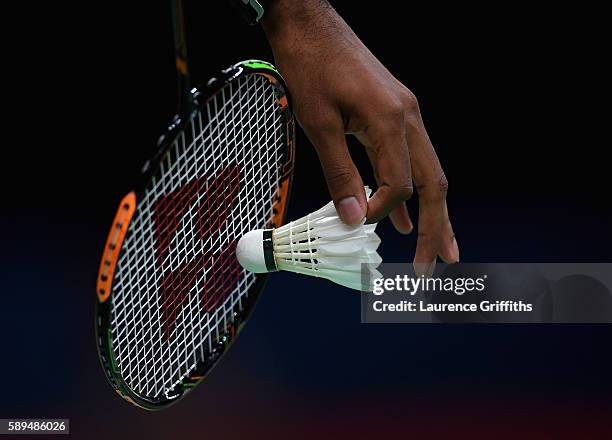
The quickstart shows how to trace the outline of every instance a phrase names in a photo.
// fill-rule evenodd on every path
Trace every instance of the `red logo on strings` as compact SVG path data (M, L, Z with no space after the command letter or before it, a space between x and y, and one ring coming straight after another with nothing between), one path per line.
M209 237L213 237L220 232L235 205L240 187L240 173L236 164L224 168L216 175L207 180L203 178L196 179L159 198L152 206L154 223L155 255L158 266L162 268L163 274L159 284L164 336L167 340L175 326L179 314L185 305L190 293L199 281L205 276L205 280L199 290L200 306L205 312L213 312L235 288L242 274L241 268L235 257L235 240L228 243L216 254L211 248L193 252L194 257L173 270L163 271L164 267L168 265L169 252L173 239L202 241ZM195 237L182 237L176 236L182 223L190 224ZM198 205L191 217L186 218L187 214L197 202ZM191 313L188 309L183 313Z

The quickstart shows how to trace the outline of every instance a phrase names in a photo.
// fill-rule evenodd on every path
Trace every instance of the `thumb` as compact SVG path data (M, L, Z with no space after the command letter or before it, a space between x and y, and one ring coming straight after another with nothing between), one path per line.
M362 180L350 155L341 121L338 117L337 120L331 119L326 120L326 127L318 129L314 127L305 131L315 148L319 157L327 183L329 191L341 220L345 223L350 225L358 223L365 218L367 210L367 200Z

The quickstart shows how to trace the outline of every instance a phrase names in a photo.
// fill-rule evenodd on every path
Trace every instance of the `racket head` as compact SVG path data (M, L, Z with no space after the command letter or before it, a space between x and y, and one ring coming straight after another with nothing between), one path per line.
M283 223L290 194L294 157L294 121L284 80L273 65L259 60L248 60L231 66L209 81L207 86L191 89L192 107L184 114L179 114L160 138L157 153L146 162L134 190L126 195L121 202L105 245L98 275L95 325L99 357L109 382L125 400L148 410L162 409L178 401L203 380L233 342L248 318L264 285L266 274L251 274L241 268L235 257L235 245L242 234L252 229L278 227Z

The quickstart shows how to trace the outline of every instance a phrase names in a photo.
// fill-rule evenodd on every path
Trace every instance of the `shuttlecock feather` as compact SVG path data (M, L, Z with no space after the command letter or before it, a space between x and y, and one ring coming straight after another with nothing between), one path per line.
M346 225L341 221L333 203L332 201L318 210L304 217L273 230L256 230L248 232L239 240L236 251L238 260L245 269L258 273L284 270L327 279L344 286L363 291L372 291L372 280L382 276L376 269L383 260L376 251L380 243L380 239L375 232L376 224L365 224L365 218L358 225ZM366 195L370 196L371 190L366 186Z

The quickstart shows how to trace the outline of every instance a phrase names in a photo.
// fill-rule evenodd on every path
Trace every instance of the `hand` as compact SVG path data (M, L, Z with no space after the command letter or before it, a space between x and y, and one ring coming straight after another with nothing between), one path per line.
M354 224L366 217L368 222L376 222L388 215L399 233L409 234L413 227L405 202L412 196L414 180L419 197L419 233L414 263L418 274L432 274L438 254L447 263L459 262L459 252L447 211L446 198L448 183L424 126L415 96L386 69L359 39L326 0L273 0L265 12L263 26L274 53L274 58L290 89L297 118L318 153L330 193L341 218L345 223ZM352 134L364 145L374 171L378 186L376 193L367 201L361 177L352 160L346 144L345 134Z

